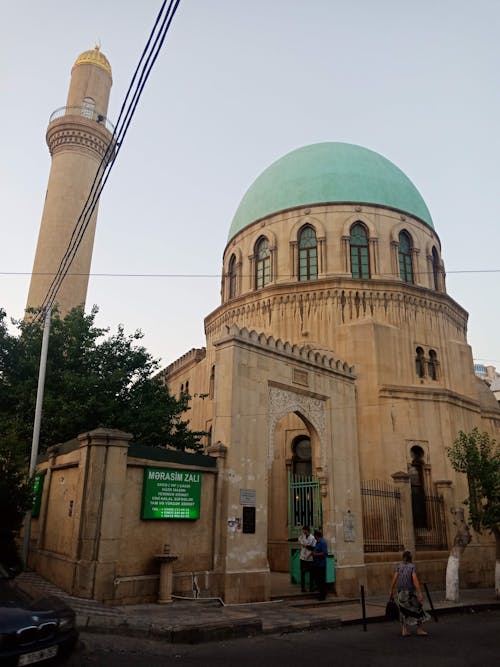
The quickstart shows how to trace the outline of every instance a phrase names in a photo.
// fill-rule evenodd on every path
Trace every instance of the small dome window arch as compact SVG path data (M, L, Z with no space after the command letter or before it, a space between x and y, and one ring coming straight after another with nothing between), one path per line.
M434 246L432 249L432 262L433 280L434 288L437 292L439 289L439 278L440 264L439 255L437 250Z
M318 276L318 261L317 238L315 230L311 225L307 224L299 230L298 239L298 259L299 265L298 269L299 281L317 280Z
M351 270L352 277L356 279L370 279L369 249L367 228L362 222L358 221L351 227L350 234L350 248Z
M230 259L228 267L228 271L229 289L228 291L230 299L235 297L237 294L237 283L236 256L233 254Z
M439 364L437 356L437 352L433 349L429 350L429 355L428 366L429 376L432 380L437 381L438 379L438 366Z
M255 285L256 289L261 289L269 283L271 279L271 254L269 246L269 240L263 236L258 239L255 248L255 256L256 260L255 271Z
M423 378L425 375L425 358L424 351L422 347L417 347L416 350L415 364L416 366L416 373L419 378Z
M424 450L418 445L412 447L410 451L411 461L409 468L412 504L413 522L415 528L427 528L427 517L426 494L424 468Z
M413 267L412 260L413 241L410 235L407 231L404 230L399 233L399 244L398 253L400 276L403 282L410 284L414 283Z
M210 372L209 385L209 399L214 399L215 393L215 365L212 365L211 368Z

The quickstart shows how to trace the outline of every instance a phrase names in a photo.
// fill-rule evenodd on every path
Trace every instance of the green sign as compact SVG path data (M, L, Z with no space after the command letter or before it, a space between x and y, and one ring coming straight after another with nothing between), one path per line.
M31 515L34 518L38 518L40 511L45 475L37 474L34 479L33 490L33 501Z
M141 519L199 519L200 513L201 473L193 471L180 470L161 468L145 468L144 474L142 506Z

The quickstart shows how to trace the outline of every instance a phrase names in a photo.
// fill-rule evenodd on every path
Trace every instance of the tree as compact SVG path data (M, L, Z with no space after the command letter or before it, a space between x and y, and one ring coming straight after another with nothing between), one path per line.
M470 433L460 431L452 447L447 450L450 461L454 470L466 474L469 488L469 496L464 502L469 508L469 520L474 529L479 532L483 529L490 531L495 537L496 549L495 584L496 596L500 599L500 446L485 432L481 433L475 426Z
M75 308L63 318L56 312L52 319L48 352L43 409L40 437L40 451L44 451L48 446L69 440L79 433L99 427L118 428L132 433L135 441L152 446L169 445L182 450L190 449L196 451L202 448L200 440L206 433L191 431L184 414L189 408L189 396L185 395L179 400L170 395L167 388L158 377L159 364L139 342L143 336L139 330L128 336L121 325L114 335L106 336L110 330L96 327L94 322L98 310L95 306L89 314L85 314L82 308ZM27 457L31 443L41 346L42 328L35 320L14 322L20 335L13 335L8 330L5 311L0 309L0 450L11 452L13 456Z
M15 458L5 453L0 453L0 505L2 513L2 519L0 523L0 562L8 568L19 569L20 561L17 551L15 540L23 521L25 513L31 506L33 494L32 485L27 475L21 471Z

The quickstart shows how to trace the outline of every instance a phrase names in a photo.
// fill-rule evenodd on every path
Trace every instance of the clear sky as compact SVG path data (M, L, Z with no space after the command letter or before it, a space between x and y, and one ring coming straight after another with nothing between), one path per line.
M204 346L203 317L220 303L220 265L232 217L247 188L270 163L299 146L322 141L345 141L376 150L400 167L416 185L427 203L442 243L449 294L469 312L469 339L475 359L500 367L500 311L498 306L500 230L497 216L500 175L500 90L498 80L500 56L500 2L496 0L378 0L181 0L180 6L101 199L91 273L142 274L174 274L180 277L91 277L86 308L99 304L98 324L115 327L121 322L128 333L142 328L146 347L166 365L191 348ZM114 71L109 116L114 121L160 5L160 0L1 1L0 70L1 93L0 226L1 233L0 304L12 318L23 317L50 164L45 134L50 113L65 104L72 65L79 54L99 42Z

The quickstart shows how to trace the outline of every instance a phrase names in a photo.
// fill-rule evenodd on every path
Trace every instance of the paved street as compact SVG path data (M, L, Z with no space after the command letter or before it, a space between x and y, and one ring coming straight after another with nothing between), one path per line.
M205 667L250 667L272 665L283 667L346 665L361 665L365 667L403 667L407 666L444 667L492 667L499 664L500 644L500 610L442 616L438 623L430 622L425 626L430 636L420 638L413 636L407 639L400 638L398 623L383 623L369 624L367 632L363 632L361 624L320 631L274 635L263 635L251 638L207 643L199 645L175 645L158 641L134 639L130 637L81 633L83 647L67 664L72 667L96 666L117 667L153 667L171 665Z

